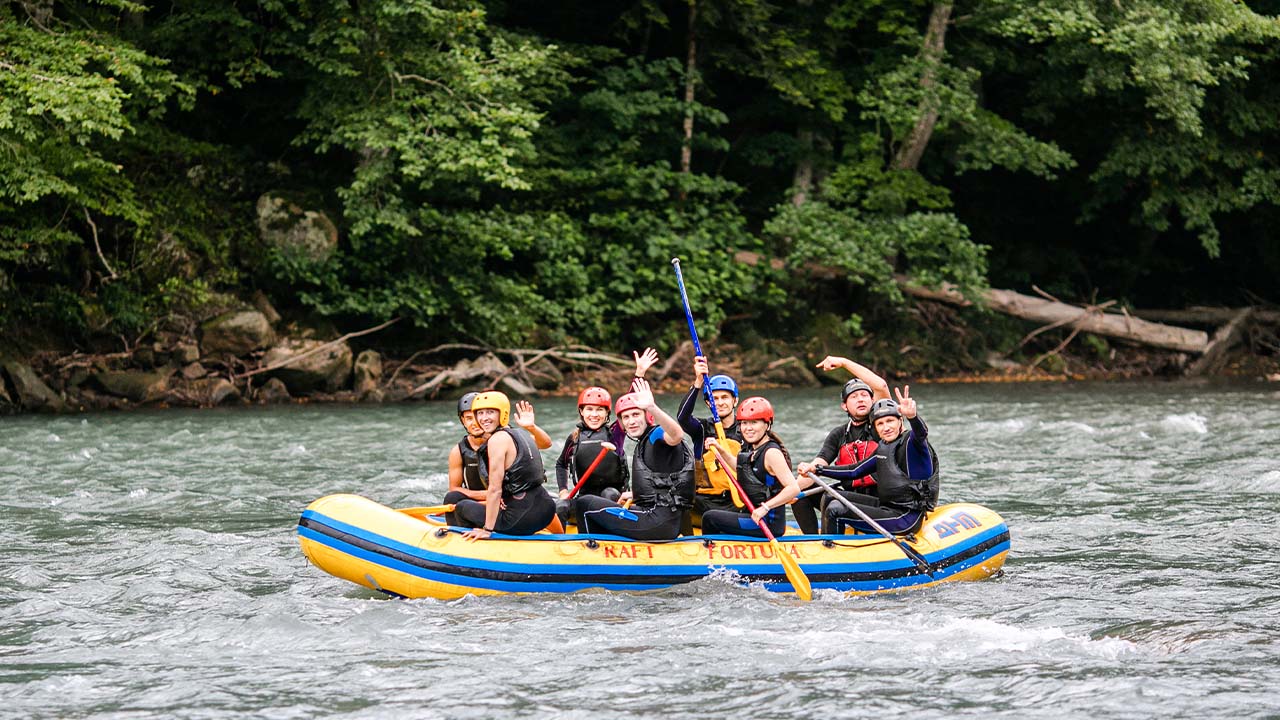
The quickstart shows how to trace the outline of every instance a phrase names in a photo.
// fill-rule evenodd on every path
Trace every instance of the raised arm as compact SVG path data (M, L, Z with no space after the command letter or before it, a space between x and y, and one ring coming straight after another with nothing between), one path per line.
M657 423L663 430L664 440L668 445L673 446L680 444L684 438L684 431L676 420L657 406L649 384L646 380L639 378L633 382L632 391L636 396L637 406L652 415Z
M514 418L517 424L532 435L539 450L549 449L553 444L550 436L536 424L534 408L527 400L520 400L515 407Z
M838 367L843 368L860 380L866 383L873 391L873 400L890 398L889 386L883 378L866 367L847 358L838 356L828 356L815 366L825 371L831 371Z

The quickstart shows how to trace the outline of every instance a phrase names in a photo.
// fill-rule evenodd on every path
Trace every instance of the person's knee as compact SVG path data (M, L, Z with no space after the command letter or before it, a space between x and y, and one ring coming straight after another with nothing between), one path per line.
M620 491L612 487L607 487L600 492L600 496L612 502L617 502L621 495Z

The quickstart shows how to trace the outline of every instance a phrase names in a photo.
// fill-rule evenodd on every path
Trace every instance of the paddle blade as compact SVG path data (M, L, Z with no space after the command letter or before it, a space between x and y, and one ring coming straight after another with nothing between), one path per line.
M799 565L797 560L784 550L776 539L771 539L771 544L775 553L780 560L788 580L795 590L797 597L806 602L812 600L812 588L809 580Z
M454 510L455 506L452 504L442 504L443 505L400 508L396 511L412 516L422 516L441 515Z

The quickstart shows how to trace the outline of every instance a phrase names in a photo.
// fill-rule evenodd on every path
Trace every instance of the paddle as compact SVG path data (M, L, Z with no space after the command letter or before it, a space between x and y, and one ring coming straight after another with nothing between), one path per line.
M609 450L609 447L601 447L600 451L565 499L569 500L573 499L602 460Z
M933 568L925 558L901 540L886 530L849 499L838 493L829 485L825 483L816 475L812 473L805 473L817 486L857 515L872 528L899 547L909 559L923 572L931 578Z
M673 257L671 261L674 268L679 291L681 297L689 331L696 356L705 357L702 352L684 282L679 259ZM730 441L726 437L722 422L716 407L708 378L704 378L702 386L705 401L709 408L716 432L717 439L723 447L737 445L736 441ZM740 507L744 506L743 498L737 488L737 483L733 480L730 492L735 505ZM721 463L722 467L728 477L728 468ZM712 468L708 467L708 473L712 472Z
M396 511L413 516L420 516L441 515L452 511L456 508L454 504L441 504L443 505L400 508Z
M812 592L811 583L800 567L796 559L782 549L781 545L762 518L756 522L769 542L775 554L780 560L788 580L792 585L800 599L807 601L812 600ZM731 465L718 447L713 444L712 448L719 457L722 466L725 470L728 477L742 499L748 512L754 513L755 508L745 492L739 484L734 470L730 469Z

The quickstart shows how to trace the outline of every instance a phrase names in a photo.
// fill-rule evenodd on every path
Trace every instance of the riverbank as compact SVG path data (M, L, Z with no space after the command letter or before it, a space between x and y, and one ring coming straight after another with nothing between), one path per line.
M392 323L342 334L283 322L268 304L227 310L183 331L157 331L146 341L113 353L49 348L0 356L0 413L123 410L142 407L209 407L228 404L413 402L453 398L465 391L496 387L520 397L573 395L585 385L625 388L633 372L632 357L574 344L535 349L486 347L455 342L407 353L377 345L378 333ZM825 373L814 367L827 354L843 354L862 362L895 383L1058 382L1182 376L1191 361L1187 354L1111 342L1087 334L1068 344L1049 337L1001 353L992 327L977 327L952 318L944 325L922 321L915 327L895 325L893 333L871 333L841 345L820 337L804 342L757 341L745 346L725 341L706 344L716 372L731 374L747 389L836 385L848 379L843 372ZM1223 358L1214 374L1280 381L1280 359L1245 344ZM692 347L687 341L679 344L648 372L659 391L684 392L692 380Z

